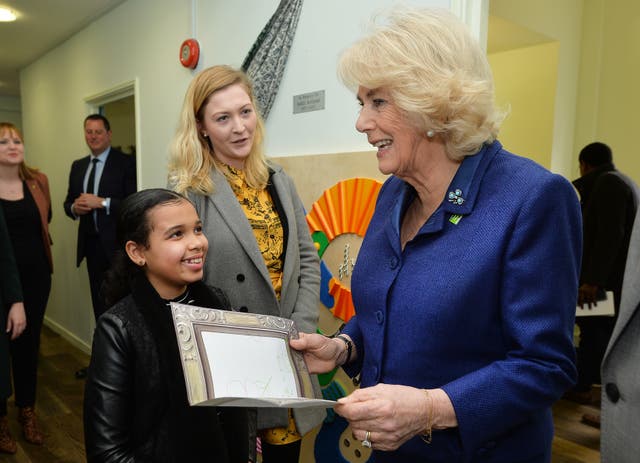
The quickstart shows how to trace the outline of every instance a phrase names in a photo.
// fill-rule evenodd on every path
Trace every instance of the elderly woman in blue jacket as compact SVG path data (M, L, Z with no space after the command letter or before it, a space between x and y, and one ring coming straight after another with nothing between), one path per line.
M344 82L356 91L361 108L356 127L376 149L380 172L391 175L382 188L352 276L352 292L357 313L336 339L308 333L290 344L303 352L312 372L323 372L341 364L350 375L361 374L361 388L339 401L335 411L349 420L354 436L373 449L376 463L406 461L437 462L550 462L553 427L551 405L576 381L575 354L572 339L581 248L580 212L577 197L569 182L527 159L508 153L496 139L502 116L494 107L493 79L485 55L462 23L445 11L404 9L391 14L389 21L352 46L341 57L338 72Z

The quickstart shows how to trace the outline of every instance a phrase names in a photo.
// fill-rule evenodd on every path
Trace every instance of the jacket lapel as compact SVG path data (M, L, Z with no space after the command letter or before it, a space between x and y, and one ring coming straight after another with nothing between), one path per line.
M105 190L105 186L111 184L111 173L119 171L118 169L113 165L117 163L113 148L110 148L109 154L103 167L102 173L99 182L97 192L96 194L99 196L107 196ZM120 173L117 174L120 175Z
M78 167L80 167L76 170L78 189L78 195L84 192L84 180L90 161L90 156L83 157L78 163Z
M251 262L260 272L266 282L271 286L271 280L251 227L237 199L224 175L214 169L211 176L215 186L215 194L207 196L207 201L211 202L236 238Z
M291 200L291 194L287 192L288 185L283 180L283 176L276 173L272 174L270 179L277 193L283 211L285 215L288 226L288 232L289 236L287 240L283 245L286 246L285 255L289 258L285 258L284 262L282 278L282 286L281 295L287 294L287 287L294 273L294 266L299 265L299 258L293 258L299 255L299 249L294 248L299 240L291 238L292 233L298 233L294 206Z

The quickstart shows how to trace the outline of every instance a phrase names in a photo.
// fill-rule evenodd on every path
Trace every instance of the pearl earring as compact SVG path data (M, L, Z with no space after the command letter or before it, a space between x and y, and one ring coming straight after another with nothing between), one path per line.
M429 138L433 138L435 134L436 133L432 130L428 130L426 134L427 137Z

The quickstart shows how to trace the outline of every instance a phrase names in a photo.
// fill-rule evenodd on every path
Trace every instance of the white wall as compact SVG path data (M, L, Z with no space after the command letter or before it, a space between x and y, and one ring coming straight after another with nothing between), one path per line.
M0 122L10 122L17 126L18 128L22 128L22 124L21 105L20 98L16 97L4 96L0 96Z
M167 147L173 135L184 92L195 72L207 66L223 63L239 66L259 33L277 7L278 0L235 0L231 2L216 0L129 0L23 70L21 76L23 127L29 134L28 148L32 163L48 175L51 183L54 217L51 225L55 270L47 318L48 322L88 349L93 323L85 265L75 268L77 224L63 214L62 205L66 192L69 167L73 160L87 154L82 132L82 121L90 109L85 100L135 80L138 130L138 187L165 186ZM358 107L354 98L335 78L335 63L339 52L360 35L373 11L396 4L389 0L308 0L304 4L296 36L282 84L267 125L267 153L272 156L283 156L368 150L366 140L353 129ZM326 90L326 110L292 115L292 95L322 89ZM181 67L178 59L180 43L195 34L202 51L200 66L194 71ZM470 5L480 0L451 0L452 10L466 14L468 23L475 21ZM450 0L415 0L404 3L448 7ZM196 13L192 19L192 4Z
M270 156L283 156L358 151L370 149L365 137L355 131L354 126L358 107L355 96L338 81L335 70L337 59L341 51L363 34L366 25L372 14L395 3L388 0L360 0L356 1L332 0L304 2L296 33L283 79L266 125L267 132L266 151ZM209 2L200 0L198 8L197 36L206 51L200 66L206 67L215 64L226 63L239 67L257 36L279 4L279 0L236 0L232 2ZM325 110L293 114L292 96L318 90L325 90ZM413 0L405 4L430 5L448 8L450 0ZM242 28L237 28L237 18L242 18ZM246 11L252 11L252 15L246 15ZM215 18L214 23L208 18Z
M46 316L49 323L88 349L93 329L93 320L85 263L79 269L75 267L77 223L65 216L62 206L66 192L69 169L73 160L88 154L83 135L82 121L89 111L86 99L128 82L137 81L138 85L136 97L140 124L138 128L138 187L164 186L165 182L166 147L173 133L179 102L192 73L179 66L178 46L189 33L191 21L189 10L183 0L131 0L124 3L25 69L21 74L23 126L28 135L27 146L30 162L48 175L50 180L53 206L52 234L54 263L53 285Z
M553 128L553 142L551 160L551 170L564 175L570 179L575 177L576 169L572 162L571 154L574 148L575 112L577 100L577 84L579 76L583 0L566 0L562 1L550 0L491 0L490 12L504 18L559 41L560 45L558 60L558 76L555 101L555 114Z

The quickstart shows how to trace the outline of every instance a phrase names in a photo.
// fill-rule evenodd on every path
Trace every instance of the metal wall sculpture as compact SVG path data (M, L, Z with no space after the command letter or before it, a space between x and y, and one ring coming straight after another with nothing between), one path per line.
M297 26L302 7L303 0L281 0L278 8L260 34L242 64L242 68L252 80L261 115L266 120L270 111L279 87L284 71Z

